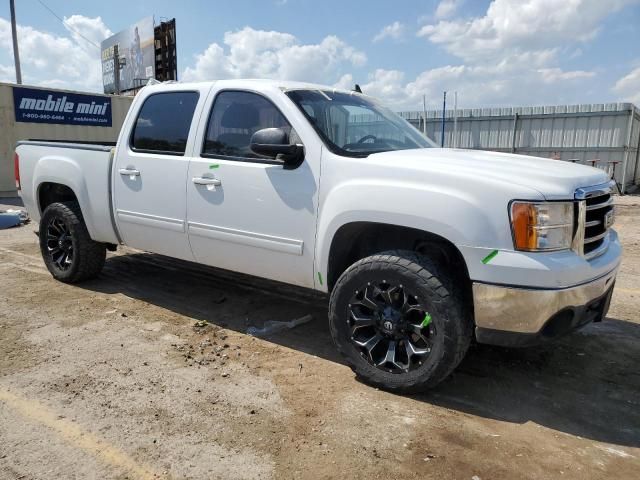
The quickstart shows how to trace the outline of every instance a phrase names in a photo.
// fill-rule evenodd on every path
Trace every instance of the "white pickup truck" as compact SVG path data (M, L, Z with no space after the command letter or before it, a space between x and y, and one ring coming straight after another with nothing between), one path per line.
M18 142L15 159L17 184L26 207L39 226L40 247L48 270L58 281L76 282L98 276L104 264L106 252L124 244L143 250L314 289L329 294L329 325L335 344L357 375L374 385L396 391L415 391L433 386L448 376L463 358L473 337L479 342L509 346L528 345L557 337L589 322L601 320L607 312L622 252L616 232L610 228L614 218L612 186L607 175L598 169L552 160L501 153L438 148L408 123L367 95L323 86L279 81L230 80L213 82L160 84L146 87L135 97L115 147L31 141Z

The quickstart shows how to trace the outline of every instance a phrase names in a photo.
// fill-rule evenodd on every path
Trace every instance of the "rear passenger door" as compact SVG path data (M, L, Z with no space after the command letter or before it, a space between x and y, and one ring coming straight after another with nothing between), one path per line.
M206 100L207 89L165 90L148 93L141 100L142 104L132 125L128 138L121 137L116 158L113 185L116 223L124 244L137 248L178 258L192 260L193 256L189 244L186 226L186 206L185 187L190 157L185 153L191 151L197 119L194 120L194 113L199 112L198 103ZM145 95L144 89L139 95Z

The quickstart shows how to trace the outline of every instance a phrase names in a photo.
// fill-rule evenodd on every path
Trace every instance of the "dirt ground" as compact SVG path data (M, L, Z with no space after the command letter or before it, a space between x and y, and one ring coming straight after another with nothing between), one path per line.
M229 479L309 478L434 479L640 479L640 196L618 198L617 226L626 250L608 318L547 346L521 350L474 346L454 375L432 392L407 398L380 391L359 383L335 353L327 328L326 300L303 291L124 248L109 256L103 274L97 279L74 287L54 281L42 265L33 225L0 231L0 479L212 478ZM247 327L269 320L289 320L311 313L314 321L264 340L246 335Z

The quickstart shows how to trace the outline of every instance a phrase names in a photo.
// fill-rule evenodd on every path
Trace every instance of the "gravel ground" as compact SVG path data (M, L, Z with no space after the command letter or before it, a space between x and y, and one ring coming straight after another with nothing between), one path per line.
M41 262L33 224L0 232L0 479L100 478L178 478L265 479L273 478L580 479L637 479L640 471L640 248L640 197L619 197L617 226L626 250L608 318L548 346L516 350L475 346L453 376L431 393L408 397L393 395L359 383L333 350L326 323L326 300L304 291L124 248L109 256L102 276L74 287L53 281ZM245 334L249 325L261 326L266 320L289 320L312 314L314 321L266 339L256 339Z

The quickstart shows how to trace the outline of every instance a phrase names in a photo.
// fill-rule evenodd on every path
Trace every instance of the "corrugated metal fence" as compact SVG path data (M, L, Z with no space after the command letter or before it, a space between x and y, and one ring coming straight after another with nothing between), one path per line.
M611 172L615 169L615 179L626 187L639 182L640 176L638 165L640 141L640 110L631 103L555 106L475 109L458 110L457 131L454 137L454 110L447 110L445 117L445 147L466 148L509 152L583 163L601 168ZM439 144L441 139L442 111L426 111L426 134ZM423 132L425 120L423 112L400 112L402 116Z

